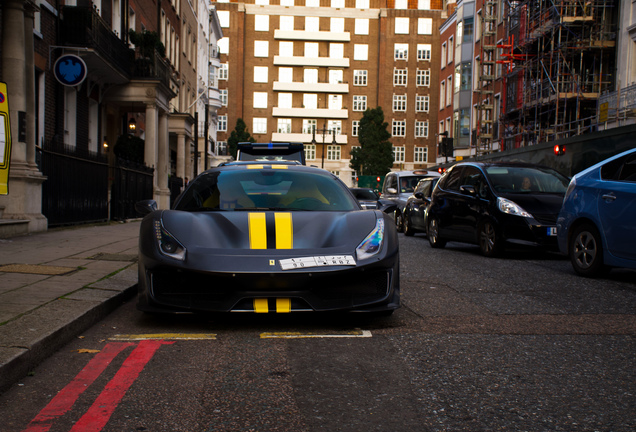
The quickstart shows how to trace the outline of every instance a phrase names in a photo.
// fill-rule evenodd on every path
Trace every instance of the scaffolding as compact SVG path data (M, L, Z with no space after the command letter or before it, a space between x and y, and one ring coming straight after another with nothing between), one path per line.
M512 61L506 72L506 93L504 113L501 118L505 139L505 148L512 148L571 137L593 131L596 121L597 103L601 93L613 90L615 81L616 39L618 0L527 0L508 3L506 18L507 34L511 43L506 46L504 59Z
M480 62L477 66L479 77L476 92L476 100L477 118L475 144L478 155L494 151L493 142L495 135L496 121L494 113L495 107L493 98L494 92L497 42L497 12L498 2L491 0L485 0L479 17L481 31L479 35L479 56Z

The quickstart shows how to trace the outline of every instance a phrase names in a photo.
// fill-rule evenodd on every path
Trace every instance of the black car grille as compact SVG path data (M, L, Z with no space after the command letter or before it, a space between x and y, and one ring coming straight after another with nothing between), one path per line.
M540 224L548 226L552 226L556 225L556 222L558 214L556 213L552 213L548 214L533 214L533 216Z
M151 272L152 296L155 301L164 305L199 310L230 311L244 298L271 297L284 297L301 298L315 310L328 310L359 306L381 301L389 294L391 271L384 269L362 271L302 273L250 274L200 273L167 269Z

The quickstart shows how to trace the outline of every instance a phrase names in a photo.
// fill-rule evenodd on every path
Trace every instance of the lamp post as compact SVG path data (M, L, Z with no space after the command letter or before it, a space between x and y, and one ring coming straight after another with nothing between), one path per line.
M312 126L312 144L316 146L316 141L315 137L317 132L322 133L322 164L321 168L325 169L324 168L324 157L325 143L325 139L326 135L330 130L326 128L326 123L324 123L322 129L316 130L316 126ZM333 138L332 139L332 144L337 145L335 136L336 132L335 128L331 130Z

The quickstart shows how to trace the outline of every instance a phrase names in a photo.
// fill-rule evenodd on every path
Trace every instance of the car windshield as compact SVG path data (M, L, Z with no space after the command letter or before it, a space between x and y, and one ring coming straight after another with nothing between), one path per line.
M548 168L532 167L518 167L496 166L485 167L487 175L493 187L497 192L506 193L551 193L564 194L569 183L569 179L556 171Z
M377 200L378 198L377 194L374 191L366 189L354 189L352 191L355 197L360 200Z
M359 206L347 191L345 186L330 176L315 172L305 172L289 169L285 166L265 166L253 165L240 170L214 171L202 174L193 181L176 204L175 209L192 212L203 211L287 210L312 211L346 211L359 210Z
M399 185L400 189L400 193L412 193L414 190L417 184L421 179L426 176L401 176Z

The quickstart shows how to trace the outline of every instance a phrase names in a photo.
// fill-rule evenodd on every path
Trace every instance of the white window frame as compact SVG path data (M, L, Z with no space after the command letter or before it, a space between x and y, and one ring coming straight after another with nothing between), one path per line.
M310 93L307 93L303 94L303 104L304 108L309 109L317 109L317 94Z
M430 69L417 69L416 72L416 86L421 87L430 87Z
M268 93L266 92L254 92L253 95L253 108L258 109L266 109L268 106Z
M317 129L317 120L315 119L303 119L303 128L302 133L305 134L312 134L314 129Z
M339 145L328 145L327 150L327 160L334 161L340 161L341 159L341 146Z
M367 18L356 18L355 21L354 34L359 35L368 35L369 33L369 19Z
M394 26L394 30L395 34L409 34L409 30L410 24L409 17L395 17Z
M254 22L254 31L269 31L269 15L255 15Z
M405 112L407 108L407 96L406 94L402 95L395 95L394 93L392 103L392 111L395 112Z
M394 68L393 75L393 86L405 86L406 88L408 81L408 68Z
M420 121L416 120L415 123L415 132L414 134L415 138L428 138L429 124L428 120Z
M333 33L344 33L345 31L345 19L341 17L331 17L330 20L330 31Z
M254 66L254 73L253 82L256 83L267 83L268 81L268 74L269 68L266 66Z
M352 122L352 136L358 136L359 132L360 122L359 120L355 120L353 121Z
M430 44L418 44L417 47L417 61L429 61L430 63L431 57L432 45Z
M294 55L294 43L291 41L280 41L279 44L279 56L284 57L293 57Z
M392 148L394 159L394 163L404 163L405 161L405 147L403 146L393 146Z
M278 71L278 81L282 83L292 83L293 81L293 68L289 67L280 67Z
M290 118L278 118L277 121L277 133L287 133L287 134L291 133L292 129L292 119Z
M354 44L354 60L359 61L368 61L368 45L366 44Z
M408 60L408 54L409 48L408 44L399 43L395 43L394 46L394 60Z
M414 162L417 163L427 163L428 161L428 148L426 147L421 147L417 146L415 147L414 148Z
M228 89L219 89L219 97L221 104L221 106L227 106L228 104Z
M314 144L305 144L304 147L305 155L305 159L308 160L315 160L316 158L316 145Z
M430 97L427 95L416 95L415 107L415 111L418 112L429 112L430 106Z
M368 78L368 70L354 70L354 80L353 85L356 86L367 86Z
M392 122L392 136L401 137L405 137L406 135L406 120L397 120L393 119Z
M220 132L227 132L227 125L228 127L227 121L228 123L227 115L219 115L218 117L217 126L217 130Z
M284 31L294 31L294 24L295 26L294 19L296 17L289 15L281 15L279 18L279 30Z
M353 98L353 111L365 111L367 108L367 96L365 95L354 95Z
M254 57L265 57L265 58L269 57L269 41L258 40L254 40Z
M421 35L432 35L433 18L418 18L418 34Z
M319 32L320 30L320 18L318 17L310 16L306 16L305 19L305 26L304 30L308 32Z
M309 58L318 58L319 56L319 43L315 42L305 42L304 45L304 57Z
M293 94L291 93L278 93L278 108L282 108L289 109L293 108L292 104L293 100Z
M254 117L253 120L252 134L266 134L267 132L267 118L258 117Z

